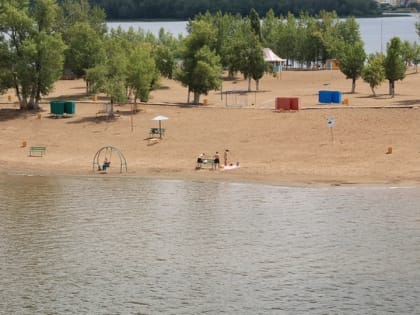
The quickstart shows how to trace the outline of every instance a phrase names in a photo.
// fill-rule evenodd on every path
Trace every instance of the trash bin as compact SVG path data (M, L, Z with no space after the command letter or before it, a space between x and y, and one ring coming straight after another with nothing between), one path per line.
M290 110L290 98L286 97L277 97L275 103L275 109L278 110Z
M290 100L290 109L293 110L299 110L299 98L295 97L291 97Z
M331 91L325 91L321 90L320 92L319 90L319 103L331 103L332 101L332 96Z
M50 110L53 115L63 115L64 113L64 101L51 101L50 104Z
M64 113L72 115L76 114L75 113L75 101L66 101L64 104Z
M342 93L339 91L333 91L331 95L332 97L331 96L332 100L332 103L341 104L342 102Z

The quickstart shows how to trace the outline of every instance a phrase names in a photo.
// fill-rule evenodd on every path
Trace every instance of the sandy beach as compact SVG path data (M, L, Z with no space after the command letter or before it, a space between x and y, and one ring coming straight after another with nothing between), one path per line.
M388 94L388 83L384 83L376 90L377 96L373 97L369 86L361 80L357 81L356 94L349 94L351 83L338 71L285 71L277 78L267 75L261 80L259 92L222 94L218 90L200 98L204 105L187 106L187 89L173 80L161 79L161 89L152 92L152 99L146 104L139 104L137 113L133 114L131 104L115 105L116 119L110 119L101 113L108 99L100 94L95 102L85 94L85 83L81 80L62 80L57 82L53 93L43 99L41 112L19 111L12 91L0 96L0 173L7 174L115 176L136 176L206 180L243 181L258 181L275 184L300 185L323 184L420 184L420 75L409 68L406 78L396 84L396 95L392 99ZM118 148L126 158L128 172L120 174L120 162L117 154L112 155L111 166L106 175L94 170L93 159L98 149L110 145ZM222 156L225 149L229 149L229 164L239 162L240 167L230 170L195 169L197 156L204 152L211 158L217 150ZM50 100L75 100L75 116L54 119L50 114ZM318 104L319 90L340 90L348 105ZM300 109L296 111L274 111L276 97L298 97ZM158 122L150 120L159 114L169 117L161 123L166 130L164 138L156 141L149 138L150 127L158 127ZM239 92L247 90L247 82L239 77L235 80L224 80L222 90ZM44 146L48 149L43 157L29 157L30 146ZM329 118L335 119L334 128L326 125Z

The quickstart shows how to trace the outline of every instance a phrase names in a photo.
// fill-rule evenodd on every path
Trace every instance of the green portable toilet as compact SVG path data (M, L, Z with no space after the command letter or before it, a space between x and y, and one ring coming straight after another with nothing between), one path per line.
M66 101L64 104L64 113L74 115L75 113L75 101Z
M64 101L51 101L50 103L51 113L54 115L63 115L64 113Z

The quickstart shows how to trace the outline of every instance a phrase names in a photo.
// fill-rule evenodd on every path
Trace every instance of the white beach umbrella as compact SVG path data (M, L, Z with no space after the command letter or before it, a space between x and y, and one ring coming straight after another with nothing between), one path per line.
M168 120L169 118L165 116L161 115L159 115L155 117L150 120L159 121L159 130L160 138L162 138L161 123L162 120Z
M169 118L165 116L161 115L159 115L151 119L154 120L160 121L163 120L168 120Z

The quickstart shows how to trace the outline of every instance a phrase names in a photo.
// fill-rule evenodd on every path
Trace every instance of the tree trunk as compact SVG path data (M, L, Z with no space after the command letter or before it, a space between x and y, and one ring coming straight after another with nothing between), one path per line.
M376 97L376 93L374 89L374 86L370 86L373 96Z
M18 84L15 83L15 92L18 99L19 105L19 107L21 110L25 109L26 105L23 100L22 95L21 97L21 92L19 88Z
M256 80L256 91L259 91L259 85L260 81L258 80Z
M111 104L110 113L108 113L110 117L113 117L114 115L114 101L112 96L110 102Z
M248 91L251 91L251 78L249 75L248 80Z
M29 99L29 102L27 104L27 109L36 109L36 101L35 96L33 91L32 90L31 95Z
M40 73L42 69L42 67L37 61L36 66L36 72L37 74L35 82L35 86L32 86L31 97L29 105L33 109L39 110L39 103L41 99L41 81Z
M25 98L21 98L19 102L20 106L21 111L22 110L26 110L27 108L27 102Z
M35 100L34 101L33 105L33 109L38 110L40 109L39 104L39 103L41 99L41 97L40 84L38 83L36 90Z
M191 103L190 102L190 89L188 86L188 90L187 94L188 92L187 97L187 104Z
M389 96L390 94L393 98L395 94L395 85L393 80L389 80Z
M356 85L356 79L353 78L352 81L352 89L351 93L354 94L355 93Z
M200 97L200 93L198 92L194 92L194 99L193 103L194 105L198 105L199 103Z

